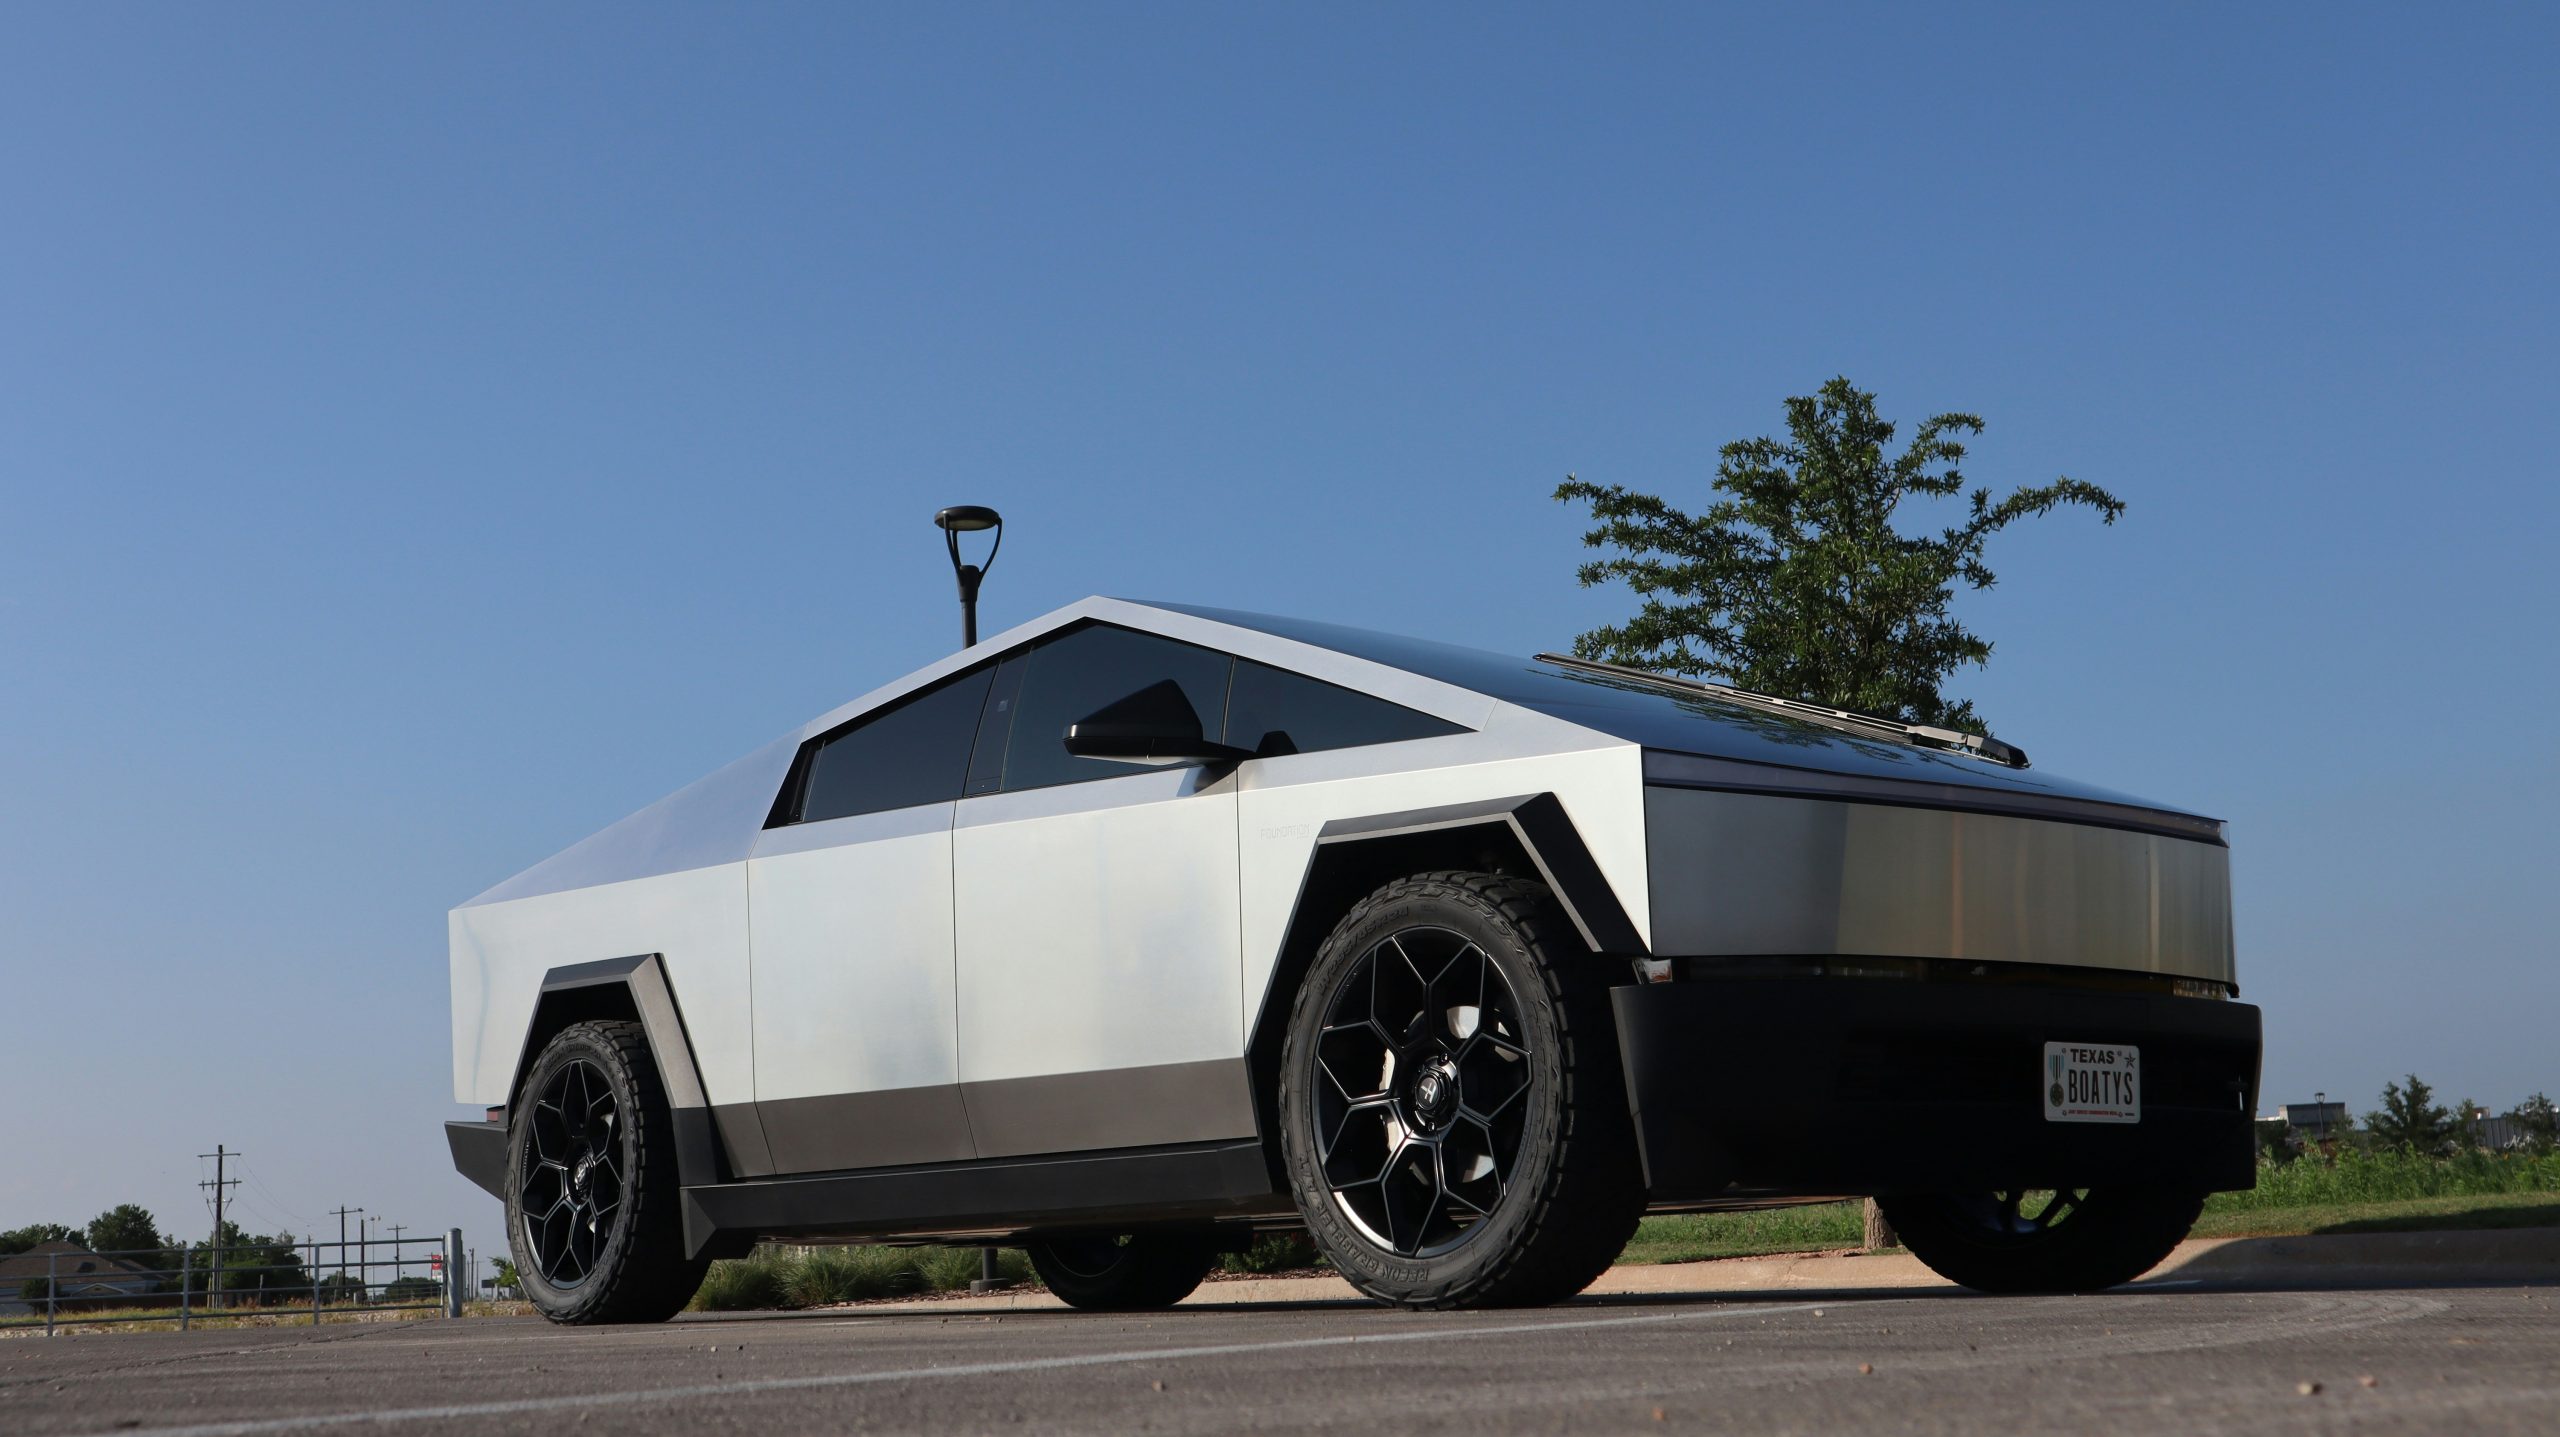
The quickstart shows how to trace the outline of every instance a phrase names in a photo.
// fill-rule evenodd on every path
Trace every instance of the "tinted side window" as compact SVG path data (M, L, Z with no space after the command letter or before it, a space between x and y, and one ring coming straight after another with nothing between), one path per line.
M978 737L970 762L964 796L995 792L1001 790L1004 763L1013 720L1019 699L1028 650L1017 650L1003 659L996 668L979 724Z
M1367 745L1465 732L1462 727L1384 700L1242 658L1236 664L1229 701L1226 742L1264 757Z
M1204 735L1215 737L1222 730L1230 656L1170 639L1097 624L1047 641L1030 651L1006 755L1002 786L1009 791L1132 774L1142 770L1129 764L1073 757L1062 746L1067 727L1113 701L1167 679L1177 682L1201 719Z
M810 822L951 800L960 796L991 671L983 666L857 721L854 725L818 743L809 759L799 818Z

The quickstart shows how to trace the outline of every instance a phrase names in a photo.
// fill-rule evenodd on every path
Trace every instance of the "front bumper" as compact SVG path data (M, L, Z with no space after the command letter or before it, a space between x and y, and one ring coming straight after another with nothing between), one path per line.
M2222 1191L2253 1187L2261 1034L2259 1009L2234 1002L2037 987L1838 978L1732 978L1649 984L1612 990L1626 1081L1653 1201L1708 1199L1731 1189L1832 1196L2162 1183ZM2141 1048L2144 1087L2138 1124L2047 1122L2039 1096L2044 1042L2133 1043Z

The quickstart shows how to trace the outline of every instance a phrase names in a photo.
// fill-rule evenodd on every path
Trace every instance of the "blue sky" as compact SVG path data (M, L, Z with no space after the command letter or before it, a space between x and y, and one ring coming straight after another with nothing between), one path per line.
M341 1202L498 1246L495 1206L447 1171L446 908L952 641L956 620L932 509L988 502L1011 521L985 607L997 627L1092 591L1279 611L1529 651L1621 614L1625 593L1576 589L1578 521L1546 496L1568 470L1702 504L1718 443L1779 428L1781 399L1845 372L1903 421L1958 407L1989 418L1969 472L2000 489L2070 473L2129 502L2112 530L2075 511L2010 532L1991 552L2001 585L1959 606L1998 652L1954 687L2043 766L2231 819L2244 984L2269 1017L2269 1099L2344 1096L2362 1110L2404 1070L2496 1106L2554 1088L2555 898L2552 404L2560 179L2546 9L1830 7L1314 8L1094 7L12 7L0 20L0 964L16 1084L1 1113L0 1227L141 1200L172 1225L201 1226L196 1155L220 1141L250 1152L249 1225L304 1230Z

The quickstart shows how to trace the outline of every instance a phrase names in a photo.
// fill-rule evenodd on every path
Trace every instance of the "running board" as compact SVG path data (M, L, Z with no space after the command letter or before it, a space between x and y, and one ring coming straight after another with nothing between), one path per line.
M1253 1216L1286 1211L1287 1199L1275 1191L1260 1141L1243 1140L876 1170L783 1176L684 1188L683 1211L689 1255L738 1255L759 1239L793 1240L947 1234L1012 1234L1036 1228Z

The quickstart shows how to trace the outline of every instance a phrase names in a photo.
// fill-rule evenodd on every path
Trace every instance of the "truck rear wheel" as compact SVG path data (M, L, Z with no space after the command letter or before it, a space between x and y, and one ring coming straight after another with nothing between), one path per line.
M2201 1212L2203 1194L2172 1188L2126 1187L2101 1189L2011 1190L1993 1193L1904 1195L1877 1198L1878 1205L1904 1245L1932 1270L1961 1285L1996 1294L2090 1293L2133 1281L2165 1259L2191 1229Z
M510 1246L525 1295L547 1319L566 1324L657 1322L681 1311L701 1284L709 1262L684 1257L671 1110L641 1024L627 1021L589 1021L572 1025L553 1037L533 1064L511 1112L505 1193Z
M1644 1198L1607 995L1607 974L1624 967L1595 960L1564 924L1543 887L1493 874L1426 873L1386 885L1354 908L1325 941L1296 996L1282 1059L1279 1105L1286 1170L1310 1235L1340 1274L1369 1296L1403 1306L1430 1308L1543 1304L1573 1296L1609 1266L1633 1232Z
M1148 1310L1173 1305L1195 1289L1218 1260L1218 1240L1210 1232L1157 1230L1122 1234L1099 1234L1034 1240L1025 1246L1031 1264L1051 1293L1075 1308L1102 1311Z

